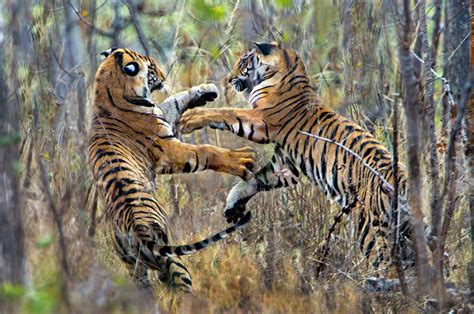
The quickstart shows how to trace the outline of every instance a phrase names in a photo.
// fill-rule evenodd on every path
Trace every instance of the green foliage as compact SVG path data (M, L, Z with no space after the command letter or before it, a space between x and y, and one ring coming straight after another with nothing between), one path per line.
M26 304L27 313L37 314L46 313L51 313L53 310L58 300L54 293L52 293L47 289L42 289L40 290L32 290L28 291L26 295L27 299Z
M115 286L122 287L128 284L129 280L128 276L127 278L123 276L116 276L114 277L113 277L112 281Z
M21 139L20 133L18 132L11 132L6 134L0 135L0 146L8 146L20 143Z
M30 288L26 288L20 285L16 285L9 283L4 283L0 288L0 293L5 297L13 301L19 299L25 299L23 312L34 314L51 313L58 301L58 295L57 282L38 289Z
M293 4L293 0L277 0L275 1L278 7L283 8L290 8L292 5Z
M20 285L10 284L12 283L7 282L2 285L0 291L2 295L9 299L16 299L22 297L24 294L24 288Z
M40 238L36 243L36 247L40 249L44 249L49 247L51 244L53 240L52 235L49 233Z
M216 22L222 21L225 18L227 10L223 4L219 5L213 5L208 2L210 1L202 0L194 0L192 4L193 8L194 8L194 12L198 18L205 21Z
M21 177L21 176L23 172L23 164L19 161L14 161L12 164L12 168L13 174L17 177Z

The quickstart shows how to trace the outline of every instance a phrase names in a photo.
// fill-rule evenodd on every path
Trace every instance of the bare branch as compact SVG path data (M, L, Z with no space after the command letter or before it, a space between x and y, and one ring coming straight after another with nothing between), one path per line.
M359 160L367 168L375 175L384 183L383 188L384 189L390 192L390 194L393 194L394 190L394 188L385 178L381 173L369 165L360 155L348 148L342 144L335 141L334 140L322 137L309 133L302 131L297 131L300 133L326 142L331 143L341 148L351 154Z
M107 37L113 37L113 34L114 33L105 31L97 27L86 20L82 15L80 11L76 8L74 6L71 0L68 0L69 5L81 21L82 22L86 25L93 31L102 36Z
M413 23L410 8L410 0L403 0L403 23L397 23L398 41L398 49L401 75L404 91L403 103L405 108L407 134L408 166L408 204L411 210L411 219L413 230L413 236L416 259L416 264L418 284L418 297L421 298L431 294L430 279L431 270L429 263L424 226L423 193L423 186L421 182L421 147L420 142L421 136L419 126L421 122L421 109L418 97L420 93L419 86L419 82L416 77L413 59L410 49L413 39ZM398 4L394 1L393 6L397 20L402 20L398 13Z
M139 40L144 50L146 55L149 55L151 50L150 48L142 27L141 26L138 16L137 8L133 1L127 0L123 0L122 2L126 5L130 13L132 22L136 31Z
M450 134L445 163L446 170L445 171L446 175L445 184L442 195L443 199L448 195L452 196L454 198L450 201L455 202L455 189L453 185L456 180L456 139L462 129L462 125L467 109L467 104L472 87L474 84L474 72L471 72L469 80L465 84L461 100L458 107L458 113L455 124L454 124ZM454 204L450 204L448 203L445 212L441 235L441 243L444 244L446 240L446 237L453 212L455 208Z
M399 178L398 155L398 117L399 113L398 108L398 104L395 100L393 110L392 124L393 130L393 154L392 163L394 182L394 195L392 199L392 226L391 231L396 230L393 234L393 244L391 253L394 260L403 295L408 297L408 289L402 264L400 253L400 230L401 216L399 206Z

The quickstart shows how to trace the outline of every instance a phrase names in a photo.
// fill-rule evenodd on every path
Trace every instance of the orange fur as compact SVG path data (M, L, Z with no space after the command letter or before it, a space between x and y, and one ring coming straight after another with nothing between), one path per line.
M230 228L214 237L192 245L169 248L173 241L166 212L154 195L156 174L200 171L208 169L224 172L246 178L254 165L253 153L248 148L230 150L209 145L194 145L183 143L174 137L173 128L160 107L151 101L150 95L153 91L162 87L165 77L155 60L127 49L117 49L110 52L97 71L94 84L93 116L90 132L89 160L95 179L106 205L106 211L114 245L122 260L127 263L133 276L146 288L150 285L147 275L148 268L158 271L161 279L176 288L186 291L191 291L191 278L181 259L170 255L182 255L191 253L219 240L237 228ZM217 96L217 88L203 85L169 98L162 106L175 107L178 115L188 107L203 105Z
M256 174L256 178L239 184L232 189L228 196L225 213L229 221L234 221L244 213L247 202L258 192L296 184L302 175L306 176L329 197L336 201L345 212L351 211L356 223L355 234L359 244L360 252L371 260L376 267L381 268L390 260L389 244L391 241L389 223L391 219L391 199L380 178L376 176L354 156L333 144L307 136L298 131L303 131L335 141L349 148L380 173L393 186L394 180L390 154L382 144L363 128L322 105L307 75L301 58L291 49L286 49L274 44L257 44L256 49L244 54L234 67L229 82L239 91L244 92L251 108L247 109L225 108L198 108L185 111L181 121L181 129L184 134L207 126L229 131L257 143L274 143L276 147L272 160ZM401 227L404 256L409 264L413 263L413 253L410 243L411 228L408 221L409 216L405 206L402 216L403 223ZM399 178L401 194L405 194L405 173L401 168Z

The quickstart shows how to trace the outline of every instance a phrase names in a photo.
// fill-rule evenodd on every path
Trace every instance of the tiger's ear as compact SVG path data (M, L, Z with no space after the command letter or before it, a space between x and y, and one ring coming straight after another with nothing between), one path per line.
M104 56L106 58L116 50L119 48L113 47L111 48L110 48L100 53L100 55Z
M275 46L276 45L265 43L257 43L256 41L255 45L260 52L265 56L271 54L272 50Z

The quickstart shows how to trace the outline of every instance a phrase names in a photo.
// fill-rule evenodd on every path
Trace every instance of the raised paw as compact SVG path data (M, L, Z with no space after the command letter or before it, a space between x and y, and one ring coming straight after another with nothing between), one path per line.
M182 116L180 122L180 129L181 133L186 134L193 132L194 130L198 130L208 125L207 124L206 116L205 112L198 108L197 108L186 111Z
M255 168L256 164L254 154L254 150L249 147L243 147L245 148L240 148L229 152L229 156L228 165L230 169L229 172L240 177L245 180L249 179L251 177L252 173Z
M187 108L191 109L192 108L203 106L208 102L214 101L218 96L219 94L218 88L213 84L201 84L190 89L190 93L195 95L193 99L189 102Z

